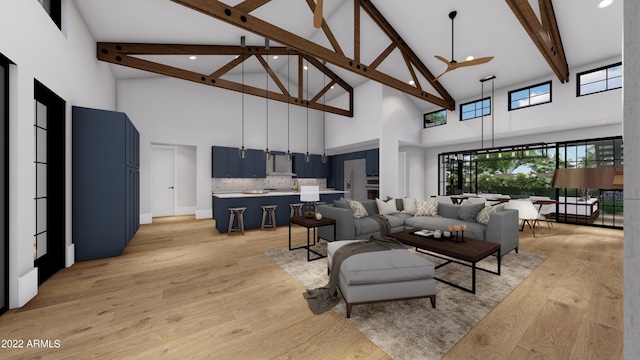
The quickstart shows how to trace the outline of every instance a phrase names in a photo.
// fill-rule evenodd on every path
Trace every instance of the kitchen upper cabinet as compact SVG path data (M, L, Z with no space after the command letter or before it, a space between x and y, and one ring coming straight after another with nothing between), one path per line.
M365 152L366 168L366 175L378 175L379 171L379 149L371 149L373 150L368 150Z
M262 178L266 177L266 163L263 150L247 149L246 154L244 159L240 158L240 148L212 146L212 178Z
M299 153L293 153L293 171L296 175L297 178L319 178L317 179L325 178L325 179L329 177L329 163L322 163L322 155L316 154L310 154L310 161L308 162L305 161L305 154Z
M246 155L244 159L241 159L242 167L242 178L262 178L266 177L266 161L263 150L249 149L246 151Z
M212 178L237 178L242 177L242 173L241 160L238 148L212 146Z

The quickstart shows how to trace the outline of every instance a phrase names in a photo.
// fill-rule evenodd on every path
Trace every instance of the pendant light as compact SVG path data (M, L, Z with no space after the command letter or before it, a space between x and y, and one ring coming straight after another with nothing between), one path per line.
M287 93L288 97L287 110L287 150L286 157L287 161L291 161L292 157L291 158L291 153L289 149L290 147L290 104L291 100L290 93L290 49L291 48L287 47Z
M307 114L306 115L306 127L307 149L305 157L305 162L310 162L310 156L308 148L309 148L309 102L307 99L306 104L307 105L306 110ZM307 62L307 73L306 80L307 94L307 98L309 95L309 84L308 77L309 79L308 60Z
M269 106L268 108L269 100L269 85L268 87L269 81L269 39L265 38L266 60L266 146L265 157L267 161L271 158L268 146L269 136L268 137L269 131Z
M323 120L324 131L325 135L323 141L323 148L322 163L327 163L326 148L326 88L326 72L325 74L323 70L323 92L324 90L323 97ZM326 69L326 61L323 61L323 65Z
M244 146L244 91L244 65L245 57L244 59L245 41L245 36L241 36L242 61L241 65L242 77L241 76L242 82L242 136L242 146L240 152L240 158L244 159L246 156L246 150Z

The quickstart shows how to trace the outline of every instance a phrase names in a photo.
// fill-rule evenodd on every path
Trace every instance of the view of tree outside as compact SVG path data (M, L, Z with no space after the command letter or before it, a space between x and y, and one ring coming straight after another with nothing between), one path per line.
M622 138L599 140L533 146L529 147L484 150L472 152L441 156L444 179L444 188L448 194L470 193L481 194L497 194L508 195L512 198L528 198L532 196L546 196L554 200L573 201L587 201L593 198L598 198L598 210L604 214L617 216L621 224L623 211L623 191L606 189L555 189L550 185L556 168L589 168L607 166L622 166Z

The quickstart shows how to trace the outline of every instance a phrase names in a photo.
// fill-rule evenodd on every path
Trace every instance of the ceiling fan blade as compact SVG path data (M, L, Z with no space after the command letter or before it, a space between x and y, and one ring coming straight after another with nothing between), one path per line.
M449 72L449 71L453 69L447 68L447 70L446 70L442 73L436 77L435 76L434 81L436 81L445 74Z
M445 58L441 56L437 55L435 55L435 59L436 58L448 64L450 63L449 60L448 60Z
M491 57L485 57L457 63L457 67L470 66L482 64L486 63L492 60L493 58L493 56L489 56Z
M322 24L323 18L323 0L317 0L316 8L315 9L314 13L313 24L315 28L320 28Z

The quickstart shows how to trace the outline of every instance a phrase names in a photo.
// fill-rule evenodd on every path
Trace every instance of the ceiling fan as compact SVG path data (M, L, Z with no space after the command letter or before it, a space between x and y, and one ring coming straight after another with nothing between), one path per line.
M323 15L323 0L317 0L317 2L314 13L313 24L315 28L320 28L322 23Z
M457 62L454 58L454 19L457 15L457 11L453 11L449 13L449 17L452 23L452 56L450 61L441 56L437 55L434 57L446 63L448 68L441 74L434 79L437 80L442 76L448 72L456 69L462 67L482 64L491 61L493 58L493 56L485 57L480 58L461 62ZM320 2L322 0L317 0Z

